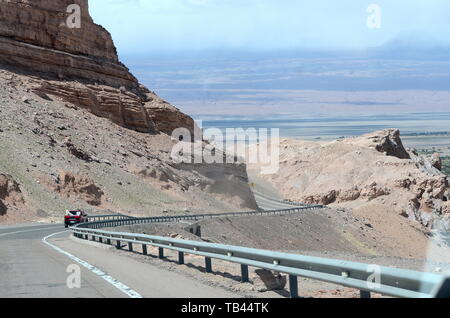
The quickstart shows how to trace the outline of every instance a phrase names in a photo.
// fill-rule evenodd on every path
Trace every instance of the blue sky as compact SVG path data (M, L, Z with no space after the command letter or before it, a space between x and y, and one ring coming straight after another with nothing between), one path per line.
M445 0L264 0L90 0L90 12L96 22L103 25L111 32L121 54L130 54L138 52L157 52L214 49L272 50L305 48L310 49L361 49L382 45L387 42L399 39L421 46L450 45L450 1ZM366 26L369 14L365 11L372 2L381 8L381 29L370 29Z

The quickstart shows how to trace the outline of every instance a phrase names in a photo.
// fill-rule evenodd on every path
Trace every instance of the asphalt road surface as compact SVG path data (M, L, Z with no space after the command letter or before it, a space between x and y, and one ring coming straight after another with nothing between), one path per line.
M188 297L208 298L215 297L228 298L237 296L225 290L203 284L174 272L161 269L109 251L105 249L78 243L69 238L69 232L65 230L63 225L27 224L29 225L0 226L0 297L32 297L47 298L60 297L65 298L80 297L84 298L167 297L183 298ZM74 267L80 267L80 288L69 288L67 281L73 283Z
M290 209L294 207L293 205L268 198L267 196L262 195L257 192L254 192L254 195L259 208L263 210L267 210Z

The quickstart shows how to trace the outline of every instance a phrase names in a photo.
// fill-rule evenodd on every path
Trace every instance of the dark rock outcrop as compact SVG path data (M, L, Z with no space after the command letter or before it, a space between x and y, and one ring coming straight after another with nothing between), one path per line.
M366 134L356 138L347 140L345 142L360 146L372 148L376 150L389 156L396 157L400 159L411 159L410 155L404 147L402 141L400 137L400 129L386 129L384 130L378 131L371 133Z
M53 190L65 197L70 198L76 200L82 199L89 204L95 206L101 205L104 193L88 176L78 175L70 172L64 171L60 171L58 176L57 183L53 186Z
M5 174L0 173L0 216L6 214L9 207L11 206L15 206L24 204L25 202L23 195L18 183L14 180L12 176Z

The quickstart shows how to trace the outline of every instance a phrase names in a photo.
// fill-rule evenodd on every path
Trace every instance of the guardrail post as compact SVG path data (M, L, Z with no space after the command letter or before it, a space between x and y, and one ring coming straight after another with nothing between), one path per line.
M88 234L85 235L85 240L86 240L90 239L88 238Z
M448 276L443 277L440 283L438 283L438 285L435 291L432 296L434 298L450 298L450 276L446 275Z
M371 293L370 291L360 290L360 298L371 298Z
M103 243L103 238L101 237L99 237L99 242L102 243Z
M116 247L117 249L121 249L121 244L120 240L117 240L116 243Z
M159 249L159 253L158 257L161 259L164 258L164 249L161 247L157 248Z
M95 235L92 235L92 241L96 241Z
M133 250L133 243L131 242L128 243L129 251L132 252Z
M212 273L212 267L211 258L207 257L205 257L205 269L207 273Z
M111 245L111 241L108 237L107 242L108 243L106 244Z
M184 264L184 253L182 252L178 252L178 254L179 264L182 265Z
M142 243L142 247L143 255L147 255L148 254L147 251L147 245L143 244Z
M249 278L248 265L242 264L241 265L241 282L249 282Z
M293 275L289 275L289 284L290 294L290 298L298 298L298 281L297 276Z

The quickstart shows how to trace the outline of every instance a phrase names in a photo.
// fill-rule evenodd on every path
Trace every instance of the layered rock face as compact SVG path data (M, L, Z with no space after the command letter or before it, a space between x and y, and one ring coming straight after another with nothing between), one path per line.
M3 63L25 67L29 70L39 71L56 75L62 78L84 79L117 87L124 86L131 89L138 86L137 80L131 75L126 67L120 63L110 34L100 26L95 24L89 15L87 0L46 0L38 1L18 0L12 1L0 0L0 30L1 44L0 59ZM69 27L66 22L70 14L67 8L72 4L78 4L81 10L80 27Z
M27 0L1 0L0 16L1 16L0 28L2 35L18 41L77 55L82 55L102 58L116 62L118 62L117 53L109 33L100 26L95 24L89 14L87 0L41 0L37 1ZM72 28L67 25L67 19L73 11L67 12L70 5L77 4L81 10L81 28Z
M38 94L55 96L88 109L98 116L105 117L122 126L142 132L171 134L174 127L183 127L193 130L194 124L192 119L161 99L140 84L137 80L119 60L110 34L102 27L95 24L89 14L87 0L42 0L38 1L20 0L0 0L0 64L12 66L16 70L37 76L32 83L32 89ZM74 27L70 23L72 15L77 12L67 8L75 3L80 8L80 27Z

